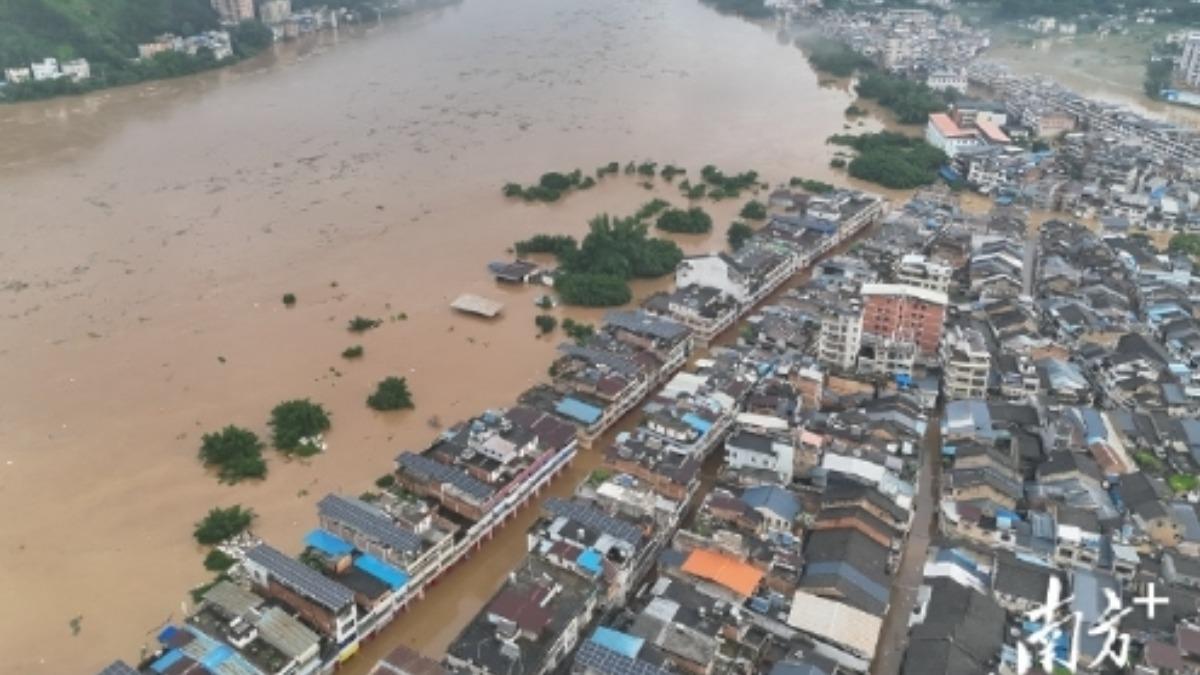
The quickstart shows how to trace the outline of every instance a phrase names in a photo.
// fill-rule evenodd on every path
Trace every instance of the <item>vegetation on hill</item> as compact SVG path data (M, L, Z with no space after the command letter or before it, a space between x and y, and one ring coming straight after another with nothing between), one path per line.
M215 468L220 482L235 483L247 479L262 479L268 471L262 455L263 444L255 433L249 430L230 425L220 431L203 435L199 452L199 458L206 467Z
M405 378L401 377L389 376L378 383L376 391L367 398L367 405L376 411L392 411L404 409L410 409L414 407L411 395Z
M81 57L89 60L91 78L77 83L66 78L13 84L4 88L1 101L18 101L81 93L101 88L191 74L223 65L208 50L201 50L195 55L167 51L145 60L137 60L137 45L166 32L185 35L218 28L217 16L208 0L4 0L0 5L0 67L13 67L50 57L63 61ZM270 30L257 21L247 21L229 31L236 59L250 56L270 45L273 37Z
M829 142L853 148L859 153L848 165L849 175L895 189L909 189L934 183L937 179L939 169L946 161L946 155L923 140L892 132L880 132L860 135L837 135L830 137Z
M307 456L315 454L320 451L320 446L311 440L331 428L328 415L322 406L307 399L296 399L279 403L271 412L269 423L272 429L272 441L274 446L282 452L289 455Z
M137 56L137 45L167 31L185 35L218 27L217 15L209 0L6 0L0 3L0 65L8 67L49 57L62 59L87 58L94 69L123 68L128 60Z
M253 510L238 505L224 508L218 507L212 508L204 518L195 524L193 535L197 542L203 545L215 545L239 534L249 528L256 516Z

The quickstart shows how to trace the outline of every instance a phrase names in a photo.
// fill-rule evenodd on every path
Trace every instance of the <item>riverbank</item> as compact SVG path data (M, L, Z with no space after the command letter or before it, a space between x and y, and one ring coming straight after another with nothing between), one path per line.
M118 654L130 659L192 587L207 579L190 527L212 506L242 503L261 514L255 529L274 543L295 542L312 525L313 502L329 490L360 494L400 450L424 447L430 437L429 417L448 421L508 402L513 392L543 377L556 341L536 338L534 290L497 288L485 275L486 265L516 241L543 230L582 235L588 218L600 212L631 213L654 195L631 182L596 187L552 205L512 204L498 190L509 179L531 180L548 168L593 167L616 158L652 158L693 168L711 163L731 171L754 168L775 181L795 175L841 183L824 139L841 130L850 93L820 86L800 52L754 24L723 16L690 0L671 0L653 7L627 0L596 6L577 0L523 0L503 6L471 0L426 14L290 43L229 69L67 98L0 107L0 203L8 217L0 309L0 363L11 384L0 399L0 471L0 507L23 516L0 530L0 593L23 613L0 612L0 670L29 673L83 672ZM333 412L328 453L303 463L270 456L266 482L224 487L200 467L195 455L201 434L232 422L265 434L262 412L281 400L308 396ZM419 408L392 416L373 412L363 404L375 383L387 373L406 376ZM507 318L486 325L451 313L448 301L467 291L505 301ZM347 318L408 314L362 337L367 356L349 365L339 357L349 343ZM676 238L690 254L724 247L724 227L743 203L728 201L709 208L719 226L709 235ZM596 323L603 312L563 309L556 315ZM477 598L491 591L454 585L455 593ZM635 300L662 286L635 282ZM291 311L278 301L284 291L298 296Z
M996 41L984 56L1007 65L1019 74L1045 76L1089 97L1126 106L1143 115L1193 127L1200 127L1200 111L1149 98L1145 94L1143 84L1146 73L1146 63L1154 44L1168 32L1165 27L1141 26L1126 34L1030 37L1027 32L995 31Z

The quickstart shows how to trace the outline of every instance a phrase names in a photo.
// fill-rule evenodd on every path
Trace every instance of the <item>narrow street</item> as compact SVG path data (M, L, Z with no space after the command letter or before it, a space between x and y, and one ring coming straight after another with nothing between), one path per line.
M900 671L907 642L908 622L917 599L917 593L932 534L934 509L937 501L935 477L940 470L940 431L941 407L931 416L921 450L921 467L915 501L916 507L899 569L895 575L888 611L884 618L874 660L870 671L872 675L897 675Z

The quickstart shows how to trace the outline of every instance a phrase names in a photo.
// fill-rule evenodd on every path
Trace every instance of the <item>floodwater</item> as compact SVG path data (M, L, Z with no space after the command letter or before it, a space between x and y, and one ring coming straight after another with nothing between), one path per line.
M0 107L0 374L0 673L83 673L117 657L134 660L164 621L180 619L187 589L207 579L190 527L212 506L240 503L259 513L256 531L281 549L298 553L301 535L315 524L314 502L328 491L362 492L387 470L398 451L424 447L441 425L511 401L519 391L544 377L555 341L535 337L534 288L498 288L484 270L516 240L541 231L581 234L589 217L603 211L628 214L654 195L678 199L674 188L647 189L623 176L552 205L524 205L499 196L504 181L533 181L541 172L639 159L758 172L774 182L794 175L833 180L825 137L841 131L850 93L821 86L797 49L777 41L773 29L715 13L693 0L465 0L459 4L362 30L322 35L221 72L67 99ZM200 436L232 422L266 435L266 416L274 403L309 396L333 412L327 454L291 463L269 451L270 476L262 483L222 486L195 461ZM435 657L493 590L521 553L521 520L479 558L464 566L383 639L408 641ZM379 415L364 405L373 384L389 374L408 377L417 410ZM504 317L489 323L451 314L448 302L467 291L504 301ZM718 225L710 236L677 238L689 253L716 249L741 202L708 206ZM390 319L362 337L348 334L345 322L356 314ZM566 491L596 457L586 453L555 490ZM365 346L365 358L345 363L338 354L353 343ZM639 297L667 284L662 280L635 285ZM595 321L600 312L555 312ZM299 298L292 310L279 302L286 291Z
M1017 73L1031 75L1044 75L1083 95L1125 106L1145 116L1191 127L1200 127L1200 109L1185 107L1152 100L1144 95L1143 82L1149 50L1155 39L1142 34L1100 36L1090 34L1073 37L1065 36L1041 38L1030 41L1009 41L994 47L985 56L1007 64Z

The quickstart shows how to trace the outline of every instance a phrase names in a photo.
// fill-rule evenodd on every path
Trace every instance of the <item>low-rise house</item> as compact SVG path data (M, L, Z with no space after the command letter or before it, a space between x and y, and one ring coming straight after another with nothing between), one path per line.
M264 596L276 599L297 611L308 624L339 645L351 641L356 635L358 615L354 592L303 563L265 544L261 544L245 553L244 568L255 589Z
M521 566L511 572L506 582L447 649L446 663L452 670L480 675L538 675L551 672L571 654L599 604L598 586L589 580L554 566L536 557L527 557Z

